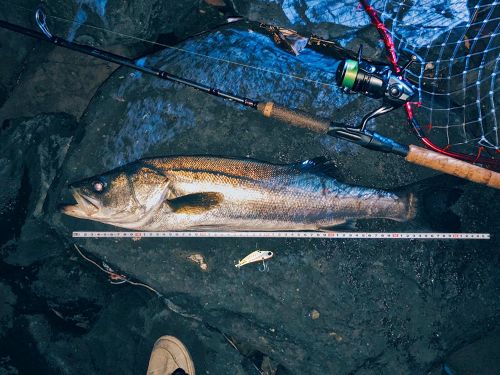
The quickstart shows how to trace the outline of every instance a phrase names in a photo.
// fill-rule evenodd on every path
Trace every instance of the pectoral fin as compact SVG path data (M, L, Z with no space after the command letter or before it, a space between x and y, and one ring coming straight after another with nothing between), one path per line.
M219 193L211 192L207 192L205 193L196 193L183 196L167 201L167 202L170 207L175 213L190 214L199 214L219 206L223 199L223 194Z

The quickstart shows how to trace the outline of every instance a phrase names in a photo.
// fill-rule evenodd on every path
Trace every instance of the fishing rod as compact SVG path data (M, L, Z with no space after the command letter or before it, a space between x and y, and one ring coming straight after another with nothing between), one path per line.
M269 102L262 102L231 93L184 78L156 68L138 64L134 60L89 46L76 43L53 35L46 24L46 14L40 6L35 13L35 20L42 33L24 27L0 20L0 27L41 40L50 42L57 46L65 48L126 67L201 91L208 94L226 99L257 110L265 116L319 133L339 138L372 150L395 154L404 157L406 161L492 187L500 190L500 173L495 172L436 152L413 145L404 145L366 128L368 121L372 119L409 103L415 91L414 87L404 79L402 73L412 63L412 59L395 74L389 66L381 67L362 60L362 48L358 50L357 60L346 59L341 62L336 73L336 83L345 90L360 93L383 101L384 105L364 116L359 126L349 127L342 123L336 123L301 111L295 110Z

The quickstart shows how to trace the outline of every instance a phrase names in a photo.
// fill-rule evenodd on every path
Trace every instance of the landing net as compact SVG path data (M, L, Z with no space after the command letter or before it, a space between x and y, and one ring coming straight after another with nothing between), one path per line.
M413 105L413 114L428 137L444 149L467 154L475 154L500 159L498 119L496 112L500 101L498 93L500 38L499 34L500 8L496 0L476 1L456 0L443 1L429 0L411 1L373 0L371 4L393 38L400 65L409 59L411 55L417 56L417 61L407 70L407 78L418 87L418 105Z

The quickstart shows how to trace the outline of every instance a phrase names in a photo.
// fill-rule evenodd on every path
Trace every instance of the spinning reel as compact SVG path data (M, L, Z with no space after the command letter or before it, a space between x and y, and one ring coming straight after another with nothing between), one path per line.
M390 152L394 151L394 144L388 148L387 139L382 139L378 142L377 137L378 135L366 129L366 126L369 120L394 110L408 103L416 93L416 88L404 78L404 72L412 63L416 61L416 56L413 56L397 74L392 71L388 65L376 65L362 59L362 46L360 46L357 60L348 59L342 60L336 72L336 83L346 93L359 93L377 99L382 99L382 106L370 112L362 118L360 124L356 127L347 127L343 124L332 123L328 134L355 142L365 147L381 151Z
M293 30L260 23L260 27L266 31L277 45L288 53L299 55L303 49L308 48L341 61L336 72L336 84L346 93L358 93L376 99L382 99L382 106L365 115L357 127L348 127L344 124L332 122L328 134L355 142L365 147L387 151L383 144L377 144L374 134L366 129L367 122L372 119L401 107L410 101L416 92L415 88L409 81L404 78L404 72L417 59L414 55L398 72L394 72L389 65L362 57L362 45L357 53L346 49L336 42L323 39L317 36L304 37Z
M383 102L382 106L366 115L362 120L359 129L364 130L368 121L373 118L398 108L410 101L415 93L415 89L403 76L406 69L416 60L415 56L405 65L397 75L387 66L378 66L362 59L362 46L360 46L357 60L345 59L340 63L336 73L336 83L340 87L347 93L359 93L377 99L382 98Z

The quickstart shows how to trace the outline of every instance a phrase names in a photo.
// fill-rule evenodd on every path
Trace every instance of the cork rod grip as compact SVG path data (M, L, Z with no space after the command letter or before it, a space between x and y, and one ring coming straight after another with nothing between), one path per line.
M462 178L478 183L486 185L500 190L500 173L495 172L463 161L452 158L442 154L413 145L409 145L409 151L405 159L409 162Z
M298 127L305 128L318 133L328 133L330 126L330 122L327 120L313 116L304 112L289 109L275 104L271 102L267 102L265 103L259 103L257 108L264 116L274 118Z

